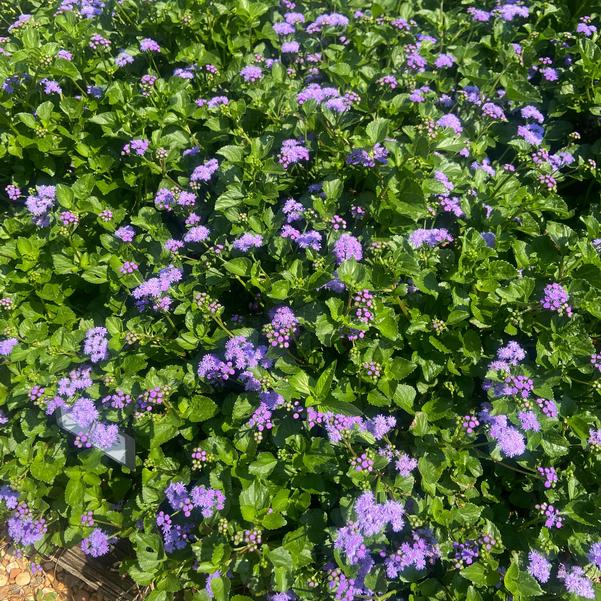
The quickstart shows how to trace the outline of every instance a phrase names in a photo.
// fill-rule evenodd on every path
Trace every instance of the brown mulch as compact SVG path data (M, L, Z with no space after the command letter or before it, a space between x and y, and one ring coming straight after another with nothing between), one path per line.
M30 567L31 563L26 557L22 557L4 541L0 539L0 600L5 601L113 601L106 598L99 592L95 592L88 588L86 584L74 576L64 571L54 560L42 562L43 572L32 574Z

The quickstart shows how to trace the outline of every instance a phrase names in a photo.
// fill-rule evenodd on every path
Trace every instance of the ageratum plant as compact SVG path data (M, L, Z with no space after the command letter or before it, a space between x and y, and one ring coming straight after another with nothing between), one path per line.
M58 547L79 547L92 558L106 556L121 540L131 554L121 567L154 601L489 600L601 598L601 411L601 308L600 124L601 49L594 3L552 2L317 1L207 0L23 0L3 4L0 52L0 513L11 540L34 560ZM124 434L135 439L135 470L113 459ZM73 434L58 427L61 419L73 424Z

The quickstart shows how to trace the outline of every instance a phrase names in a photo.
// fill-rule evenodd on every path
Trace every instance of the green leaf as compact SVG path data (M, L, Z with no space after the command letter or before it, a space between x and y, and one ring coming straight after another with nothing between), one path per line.
M268 477L275 468L277 464L277 460L272 453L267 452L263 452L258 455L256 460L249 465L249 473L263 477Z
M504 577L504 585L509 592L515 596L516 600L521 599L527 599L531 597L542 595L544 592L536 580L528 573L519 569L516 558L514 558Z
M227 261L224 265L225 269L229 272L235 275L242 276L246 275L250 275L252 263L248 258L244 257L240 257Z
M372 121L367 125L366 129L366 133L371 143L374 144L377 142L382 142L386 138L388 134L388 130L390 122L388 119L378 118Z
M322 372L317 381L314 388L314 395L318 401L322 401L326 400L330 392L337 363L335 360Z

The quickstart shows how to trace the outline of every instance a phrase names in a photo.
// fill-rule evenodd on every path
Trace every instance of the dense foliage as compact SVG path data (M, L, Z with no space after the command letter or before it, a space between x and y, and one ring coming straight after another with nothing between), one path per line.
M23 0L0 3L6 36L0 39L0 510L11 538L35 560L54 548L79 545L91 557L104 556L119 539L129 540L132 558L122 568L147 591L146 600L313 600L601 598L601 449L600 374L601 260L600 171L601 57L595 17L588 2L477 3L416 0L270 2L258 0ZM136 440L136 467L132 471L107 455L125 432ZM74 435L58 427L58 415L78 424Z

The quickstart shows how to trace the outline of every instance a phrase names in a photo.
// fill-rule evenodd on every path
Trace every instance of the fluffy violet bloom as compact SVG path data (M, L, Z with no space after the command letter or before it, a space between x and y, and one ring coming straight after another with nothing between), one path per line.
M240 72L240 76L244 79L245 82L253 82L257 81L261 79L263 75L262 69L255 65L248 65L243 68Z
M448 128L452 129L456 134L461 134L463 130L461 122L457 116L451 113L449 113L444 115L438 119L437 124L439 127Z
M278 156L278 161L285 170L291 165L303 161L307 161L310 159L309 150L298 141L294 139L283 140L280 152Z
M125 156L129 156L133 154L132 153L138 156L143 156L147 151L150 145L149 141L145 139L134 139L130 142L125 144L123 147L121 154Z
M237 250L241 252L248 252L252 248L260 248L264 244L262 235L256 234L246 233L232 243L232 247Z
M364 543L364 539L354 524L353 524L339 529L334 542L334 548L344 553L349 564L354 565L367 556L368 550Z
M191 182L208 182L217 170L219 165L217 159L210 159L201 165L195 168L191 176Z
M542 113L535 107L531 105L527 105L521 109L520 113L523 119L531 119L535 121L541 125L544 121L544 117Z
M444 245L453 241L453 238L446 229L420 229L422 228L412 231L409 237L409 242L411 246L417 249L425 245L432 247L439 245Z
M264 347L255 348L253 344L244 336L236 336L227 341L225 347L225 359L233 364L237 369L242 370L257 367L260 361L265 355L267 349Z
M591 18L592 17L588 16L581 17L576 29L576 32L582 34L586 37L590 37L597 32L597 27L591 24Z
M586 575L582 567L576 566L569 568L562 564L559 567L557 577L564 582L565 587L568 593L587 599L595 599L595 591L592 582Z
M380 440L390 431L396 426L396 419L391 416L378 415L366 422L366 429L373 435L376 440Z
M134 62L134 57L125 51L121 51L115 59L115 64L121 68L125 66Z
M491 13L480 9L477 9L473 7L468 7L467 11L475 22L488 22L491 17Z
M132 225L128 225L118 228L115 232L115 237L119 239L125 243L130 243L134 240L135 234L135 230Z
M275 309L271 316L271 321L268 325L264 326L263 330L267 338L271 347L287 348L290 346L290 342L298 330L298 320L292 310L289 307L283 306Z
M496 7L493 12L499 16L505 21L511 21L517 17L527 18L529 15L529 10L526 6L522 6L515 4L511 3L507 3Z
M599 569L601 569L601 542L597 542L592 544L589 550L588 557L589 561ZM1 492L0 494L0 500L1 498Z
M497 352L497 356L500 360L508 362L511 365L518 365L526 356L526 352L518 343L514 341L510 341L503 347L499 348Z
M4 503L7 509L14 509L18 506L19 493L13 490L10 486L6 485L0 485L0 502Z
M320 233L314 230L309 230L295 237L294 241L300 248L305 249L309 248L318 251L321 249L322 237Z
M80 427L84 429L89 427L98 420L99 415L93 401L86 397L80 397L69 410L69 415Z
M99 557L107 554L110 549L109 537L101 528L95 528L90 535L82 540L81 544L81 548L84 554L94 557Z
M450 54L440 54L436 59L434 65L439 69L452 67L455 62L455 57Z
M412 471L417 468L418 463L416 459L402 452L398 457L395 463L395 468L400 475L404 477L409 477Z
M108 333L105 327L95 327L88 330L85 338L83 351L90 359L94 364L104 360L108 357L108 342L106 338Z
M47 531L46 521L42 518L34 520L29 509L23 502L16 507L16 514L7 521L8 533L14 544L25 546L32 545L39 541Z
M287 54L294 54L298 53L300 48L300 44L296 41L289 41L283 43L281 49L282 53Z
M56 199L56 189L54 186L42 185L36 187L37 194L29 195L26 200L25 205L32 217L33 223L39 227L47 227L50 223L49 212L54 207Z
M279 36L284 36L294 34L295 30L294 26L287 22L275 22L272 26L275 33Z
M327 14L323 14L318 16L316 20L308 25L306 29L307 33L311 34L316 33L327 27L335 27L346 28L349 23L349 19L345 16L338 13L331 13Z
M544 290L544 297L540 300L541 304L545 309L556 312L560 315L566 314L570 318L573 312L568 303L569 295L566 289L558 283L547 284Z
M518 417L520 421L522 429L525 431L532 431L536 432L540 431L540 424L536 415L533 411L523 411L518 413Z
M108 450L119 440L119 435L118 426L115 424L111 424L97 423L94 427L91 436L91 440L92 444L101 449Z
M497 120L504 121L508 121L503 110L500 106L490 102L488 102L482 105L482 113L492 119Z
M190 243L197 243L205 241L209 237L210 233L208 228L201 225L191 227L188 231L184 236L183 241Z
M375 167L376 162L384 164L387 162L388 152L386 148L377 142L370 151L361 148L355 149L346 157L346 163L350 165L358 165L368 167Z
M522 126L518 126L517 134L527 142L533 145L539 146L542 143L544 135L544 131L543 127L538 124L531 124L533 123Z
M212 354L205 354L201 360L198 366L197 372L200 378L204 378L211 382L227 381L236 373L231 362L225 362L220 360L219 358Z
M357 500L355 504L356 523L359 530L364 536L372 536L381 532L390 524L394 532L399 532L403 527L405 522L404 517L405 512L403 505L395 501L390 500L382 504L378 504L375 500L373 492L367 491L362 494Z
M529 562L527 570L529 574L541 583L545 583L549 581L551 570L551 564L543 554L537 551L531 550L528 556Z
M140 42L139 47L141 52L151 52L158 53L161 49L159 44L154 40L150 38L143 38Z
M62 89L60 85L56 81L45 78L39 81L42 86L43 86L43 90L46 95L55 94L62 94Z
M285 201L282 211L286 216L286 222L289 224L301 220L305 211L305 208L302 204L291 198Z
M18 344L18 339L14 338L9 338L4 340L0 341L0 356L6 356L10 355L15 346Z
M501 415L492 418L492 423L490 429L490 435L498 444L499 448L504 455L508 457L515 457L523 454L526 450L524 437L518 430L508 424L507 416Z
M225 496L222 491L215 489L208 488L204 486L197 486L191 489L190 496L193 506L199 509L204 518L210 518L218 511L223 510L225 505Z
M336 259L337 264L339 264L346 260L353 258L358 261L361 261L363 257L362 246L358 239L350 234L344 232L335 243L333 251Z

